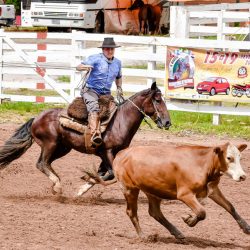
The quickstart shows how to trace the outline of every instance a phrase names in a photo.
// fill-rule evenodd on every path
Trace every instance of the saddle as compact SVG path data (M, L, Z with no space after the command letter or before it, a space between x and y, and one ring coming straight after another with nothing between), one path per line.
M67 115L70 117L75 119L81 123L87 123L88 121L88 114L86 105L81 97L78 97L73 100L73 101L69 106L67 110ZM101 122L102 122L108 119L110 115L112 109L116 107L116 105L114 101L114 97L110 95L103 95L98 99L100 110L100 118Z
M81 97L76 97L73 101L68 107L66 112L62 112L60 116L59 121L62 127L70 129L76 131L81 134L83 134L85 140L85 144L87 152L92 153L97 149L92 147L90 141L90 132L88 126L88 114L86 105ZM107 126L117 109L113 96L109 95L104 95L99 98L100 113L101 127L101 134L105 131Z

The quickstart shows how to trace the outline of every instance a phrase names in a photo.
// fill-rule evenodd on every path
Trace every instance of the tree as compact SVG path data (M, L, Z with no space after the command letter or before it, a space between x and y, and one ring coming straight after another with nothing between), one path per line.
M20 15L21 13L21 0L6 0L5 3L6 4L13 4L15 6L16 14L16 15Z

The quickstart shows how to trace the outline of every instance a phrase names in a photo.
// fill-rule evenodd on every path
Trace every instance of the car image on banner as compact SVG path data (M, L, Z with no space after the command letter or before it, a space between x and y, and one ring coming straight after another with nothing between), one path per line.
M199 49L191 48L168 46L166 56L166 75L165 79L166 93L165 91L166 98L173 99L179 99L203 101L234 102L250 103L250 80L249 76L250 68L250 52L220 51Z
M227 79L222 77L210 77L205 80L197 84L197 91L199 94L208 93L212 96L219 93L224 93L227 95L231 94L230 93L230 84L229 84Z

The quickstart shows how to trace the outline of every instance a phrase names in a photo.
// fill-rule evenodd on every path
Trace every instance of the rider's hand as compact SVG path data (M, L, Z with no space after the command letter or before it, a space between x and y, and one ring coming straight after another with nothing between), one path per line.
M121 87L119 86L118 85L116 93L117 97L117 100L119 104L123 103L125 99L124 99L123 95L123 91Z
M88 71L92 69L94 67L90 65L79 64L76 68L78 71Z

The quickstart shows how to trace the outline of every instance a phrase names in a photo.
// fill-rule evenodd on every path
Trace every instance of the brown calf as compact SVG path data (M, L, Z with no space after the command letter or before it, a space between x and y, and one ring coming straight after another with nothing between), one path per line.
M131 147L118 153L113 163L113 167L116 178L123 192L127 202L127 213L131 220L139 236L141 236L141 230L137 215L137 202L139 191L142 190L147 196L149 203L149 214L166 228L178 239L184 238L183 234L165 218L161 211L160 206L162 199L177 199L182 201L194 212L194 216L190 215L183 219L186 224L191 227L195 226L200 220L204 220L206 216L205 209L197 199L208 197L221 206L232 215L242 229L246 234L250 234L250 226L242 219L233 206L223 195L218 186L222 174L227 174L236 181L245 180L246 176L240 164L240 153L248 146L244 144L237 147L229 143L219 147L185 146L172 147L166 146L160 148L156 146L145 146ZM105 185L103 182L95 178L96 180Z

